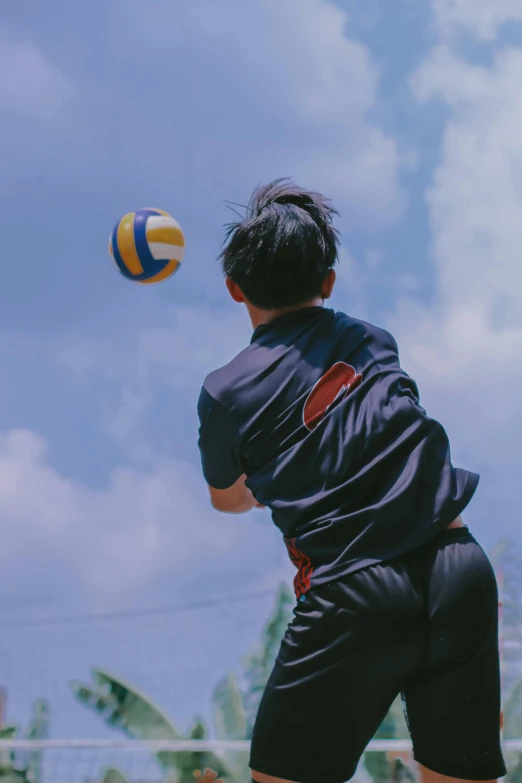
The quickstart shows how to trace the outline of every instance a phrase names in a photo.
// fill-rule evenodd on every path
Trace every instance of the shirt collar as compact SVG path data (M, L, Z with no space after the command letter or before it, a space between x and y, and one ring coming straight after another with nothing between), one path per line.
M286 328L305 321L316 315L326 312L328 310L323 306L317 305L290 311L276 317L267 322L260 325L255 329L252 335L251 343L258 339L262 335L269 331Z

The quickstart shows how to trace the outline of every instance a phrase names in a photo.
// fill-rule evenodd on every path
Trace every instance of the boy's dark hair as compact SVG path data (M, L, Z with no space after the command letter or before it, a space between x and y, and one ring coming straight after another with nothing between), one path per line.
M299 187L289 180L281 178L256 189L250 198L244 218L227 226L226 245L220 257L224 274L237 284L245 296L255 306L268 311L302 304L320 295L323 283L329 271L337 262L339 234L332 224L333 217L338 214L329 200L320 194Z

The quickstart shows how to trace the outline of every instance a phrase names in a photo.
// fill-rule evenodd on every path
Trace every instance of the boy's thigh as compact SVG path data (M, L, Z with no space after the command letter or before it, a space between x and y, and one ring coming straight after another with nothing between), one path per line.
M351 778L366 747L385 717L392 703L419 660L419 651L424 637L420 624L404 622L405 613L399 610L397 617L393 616L399 602L390 602L388 615L382 604L382 574L375 572L365 575L355 575L345 582L348 588L333 585L312 591L296 608L296 615L286 634L279 655L260 704L253 735L250 765L255 772L299 783L342 783Z
M494 656L494 651L484 649L475 658L449 671L434 673L406 686L405 697L408 723L413 742L415 760L427 769L445 776L466 780L490 780L503 777L506 772L502 755L500 724L500 685L497 665Z
M486 556L478 544L469 536L438 550L432 565L428 587L429 637L427 653L422 668L404 688L405 705L416 759L422 766L442 775L468 780L489 780L504 776L505 770L501 747L500 715L501 711L501 690L498 635L498 594L494 573Z

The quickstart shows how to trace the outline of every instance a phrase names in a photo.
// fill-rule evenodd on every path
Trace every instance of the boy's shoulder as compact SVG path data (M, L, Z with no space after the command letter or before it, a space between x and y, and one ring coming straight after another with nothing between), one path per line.
M255 366L254 357L251 344L245 347L245 348L226 364L217 368L209 373L204 380L203 387L209 395L218 401L224 402L230 389L238 388L238 385L244 385L248 383L255 371Z
M396 340L391 333L387 330L374 324L364 320L356 318L341 311L334 314L339 318L346 322L346 326L356 327L365 332L368 340L376 346L389 349L398 354L398 348Z
M270 346L268 355L266 346L252 342L226 364L209 373L206 377L203 386L207 393L216 400L226 403L232 391L254 386L266 370L267 364L274 361L278 348L274 346ZM364 344L369 345L370 349L378 353L383 350L398 355L397 343L393 337L388 331L369 322L354 317L342 311L328 310L332 317L332 324L337 334L342 333L349 342L358 345Z

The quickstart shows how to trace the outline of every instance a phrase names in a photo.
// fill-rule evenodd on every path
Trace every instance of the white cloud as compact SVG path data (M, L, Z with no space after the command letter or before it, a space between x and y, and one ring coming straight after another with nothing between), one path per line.
M522 267L519 260L522 241L522 95L522 49L506 48L495 51L491 67L472 65L445 44L431 51L412 83L419 101L440 100L450 109L442 139L440 160L427 194L432 234L432 254L436 284L432 306L422 306L407 298L398 305L395 326L405 367L420 381L429 410L440 416L457 438L456 443L493 472L502 468L506 482L515 471L522 428L520 401L522 397Z
M144 418L154 404L155 396L161 387L174 388L185 395L188 409L195 418L197 396L206 375L215 368L225 364L249 343L252 329L244 308L231 307L224 310L210 307L190 307L181 305L166 312L161 326L140 328L134 331L126 330L124 334L105 333L103 339L97 337L68 336L57 352L58 363L70 369L81 382L90 384L94 375L101 374L118 390L116 398L109 396L101 401L103 425L126 449L127 456L141 461L151 458L143 430Z
M513 21L522 21L522 5L519 0L432 0L432 6L435 22L441 35L450 35L456 31L465 31L470 33L480 40L486 41L494 39L500 29L505 23Z
M418 91L426 99L439 95L452 106L453 112L447 123L442 148L442 160L428 195L434 233L434 248L439 276L439 292L447 306L463 311L468 304L481 313L490 334L494 329L497 354L506 351L522 325L519 315L522 302L522 268L520 264L519 247L522 236L522 152L520 144L522 133L522 98L519 87L522 76L522 50L509 49L499 53L492 69L473 67L443 51L436 52L417 76ZM502 302L507 316L505 325L500 329L493 327L495 307Z
M253 86L259 98L276 101L295 110L304 121L312 120L329 125L333 123L347 124L347 111L358 118L373 105L376 94L376 69L366 48L346 35L349 21L346 13L326 0L300 0L299 5L271 0L262 0L253 6L240 2L230 2L225 6L218 6L211 0L196 0L190 7L190 16L197 24L203 35L234 51L242 65L252 71L258 78Z
M301 0L297 3L286 3L279 0L261 0L255 3L237 2L217 3L213 0L193 0L186 7L187 18L169 3L159 3L153 16L142 4L133 3L126 7L141 37L156 53L162 50L167 58L172 50L171 34L183 29L193 45L203 49L207 69L209 56L215 58L217 69L225 59L230 67L219 86L211 82L212 74L202 68L198 81L198 105L200 109L208 99L212 121L219 124L220 118L215 116L215 91L222 93L222 117L231 119L220 133L231 140L242 112L249 116L253 111L267 129L265 142L261 137L247 152L240 152L248 145L240 138L233 154L242 155L243 161L235 168L247 187L276 176L288 176L326 192L341 206L346 222L370 230L376 226L394 222L402 211L403 197L398 178L401 159L394 139L384 133L368 116L379 98L379 72L367 48L349 36L349 18L345 12L327 0Z
M286 155L286 168L292 172L293 178L327 194L339 208L343 225L354 226L368 232L396 222L402 213L405 205L405 197L398 184L399 157L395 141L362 119L357 120L353 115L345 127L338 126L338 141L330 140L327 133L322 139L320 148L296 155L294 151ZM267 158L266 162L268 176L276 176L284 167L283 161L277 158L275 164ZM350 117L349 109L345 117Z
M213 574L233 568L249 571L252 583L266 576L256 567L259 549L270 551L275 538L270 531L246 518L219 514L211 509L199 470L181 460L158 460L146 471L122 466L113 471L107 486L99 490L65 478L50 465L45 442L36 433L26 430L14 430L0 434L0 563L3 583L18 578L21 570L29 573L32 560L45 564L48 577L54 570L69 573L71 591L83 586L90 594L94 603L127 603L168 573L171 586L194 580L194 572L203 580L206 569ZM203 586L202 592L207 595L215 590L213 585Z
M74 96L75 90L72 84L32 41L15 39L0 28L0 108L38 120L47 121L53 119Z
M190 389L200 385L205 375L219 363L226 363L249 342L253 330L244 310L238 307L223 309L201 306L189 306L179 305L164 313L162 326L138 328L133 332L127 329L123 336L115 334L104 340L94 336L90 339L79 336L66 339L58 353L59 361L81 377L86 378L93 369L100 367L111 377L121 379L128 371L133 379L144 380L155 374L177 386Z

